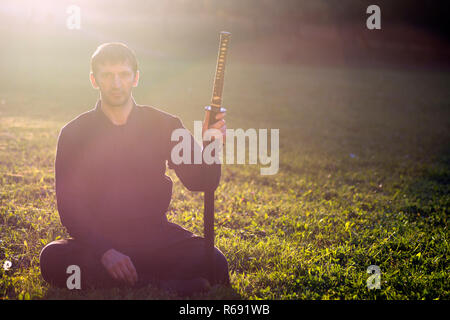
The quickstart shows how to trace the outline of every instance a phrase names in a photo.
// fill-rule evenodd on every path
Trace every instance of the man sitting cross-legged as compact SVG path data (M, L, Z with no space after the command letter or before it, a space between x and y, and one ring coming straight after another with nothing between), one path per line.
M108 43L100 46L92 56L90 77L93 87L99 89L100 97L94 109L80 115L62 128L59 136L55 164L56 196L60 220L73 238L51 242L42 249L40 256L41 273L45 280L57 286L66 287L67 266L78 265L81 272L81 287L109 287L121 285L138 286L152 284L184 294L205 290L211 285L220 284L229 285L228 263L223 254L216 247L213 262L215 279L208 279L208 265L205 259L205 239L167 220L166 213L172 196L172 181L165 173L167 163L189 190L200 191L215 189L220 181L220 164L173 163L171 159L171 151L176 142L171 140L171 135L174 130L185 127L178 118L153 107L137 105L132 95L132 88L138 85L139 74L135 55L126 45L118 43ZM217 122L210 127L220 130L224 136L226 128L223 113L217 116ZM201 147L190 134L192 153L201 151Z

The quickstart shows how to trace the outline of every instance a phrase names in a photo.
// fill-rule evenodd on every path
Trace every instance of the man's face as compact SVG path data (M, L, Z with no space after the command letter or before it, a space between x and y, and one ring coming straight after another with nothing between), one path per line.
M131 67L126 61L122 63L117 63L113 64L109 63L99 65L96 75L91 74L91 79L92 85L100 90L101 96L101 100L111 106L119 107L123 106L127 102L128 102L131 96L132 88L137 86L139 75L138 71L135 75Z

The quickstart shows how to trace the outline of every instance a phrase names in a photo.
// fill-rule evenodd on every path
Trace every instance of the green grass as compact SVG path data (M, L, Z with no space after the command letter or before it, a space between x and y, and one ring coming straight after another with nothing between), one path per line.
M224 165L222 181L216 193L216 244L229 260L232 290L217 288L199 298L212 299L233 298L244 299L450 299L448 217L450 205L449 181L450 177L450 111L449 72L438 71L355 68L325 68L275 64L244 64L231 58L227 72L225 92L228 128L280 128L280 170L275 176L261 176L257 165ZM0 297L7 299L170 299L175 297L155 289L72 292L50 288L42 279L39 269L39 252L46 243L69 236L60 223L55 200L53 163L59 129L76 115L93 107L97 94L89 87L87 57L93 46L86 44L69 61L58 58L59 51L33 57L17 51L8 56L18 58L16 65L2 59L4 74L1 78L0 105L0 262L11 260L12 268L7 271L0 269ZM215 55L213 51L211 60L172 60L141 55L142 80L134 95L138 103L153 105L180 116L187 127L193 130L193 121L203 119L202 107L209 102ZM168 214L169 219L201 235L203 231L202 194L189 192L170 171L175 182L173 198ZM381 269L381 290L369 290L366 286L368 265L378 265Z

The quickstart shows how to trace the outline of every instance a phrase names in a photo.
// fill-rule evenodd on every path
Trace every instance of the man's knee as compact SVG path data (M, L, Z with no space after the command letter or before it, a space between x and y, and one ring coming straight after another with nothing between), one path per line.
M224 254L217 248L215 248L215 271L216 281L221 284L225 285L229 285L229 277L228 262Z
M61 277L65 275L65 270L63 270L64 258L64 251L66 251L67 241L65 240L57 240L48 244L41 250L39 258L40 264L41 274L45 281L55 285L61 285Z

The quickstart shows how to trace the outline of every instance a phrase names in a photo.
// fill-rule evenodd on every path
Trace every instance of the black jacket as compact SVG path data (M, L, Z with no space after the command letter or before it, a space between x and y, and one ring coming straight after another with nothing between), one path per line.
M178 225L168 222L166 214L172 195L172 180L165 175L166 165L175 170L176 174L189 190L200 191L217 188L220 178L220 164L183 164L175 165L170 158L172 147L179 142L171 140L172 131L178 128L184 128L180 119L153 107L136 105L133 100L133 106L125 125L115 126L101 109L101 101L98 101L95 108L78 116L63 127L59 135L55 165L55 177L57 204L61 221L71 236L87 245L99 256L112 247L118 250L122 247L144 242L147 250L160 248L193 235L192 233ZM192 149L201 148L190 134Z

